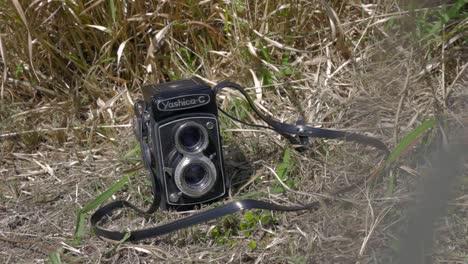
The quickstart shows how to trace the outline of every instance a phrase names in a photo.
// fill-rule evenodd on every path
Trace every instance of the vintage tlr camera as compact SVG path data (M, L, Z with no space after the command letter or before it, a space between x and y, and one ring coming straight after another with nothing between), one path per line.
M129 207L141 215L152 213L159 209L188 210L202 204L210 203L222 198L227 194L231 179L225 176L224 171L222 148L218 119L218 112L215 97L223 88L235 89L243 95L252 109L268 126L245 123L219 109L230 118L246 125L271 129L282 135L299 151L308 148L308 139L312 137L350 141L374 147L388 155L389 151L383 142L375 138L343 131L306 126L304 120L299 120L295 125L279 122L261 113L247 93L239 84L227 81L223 81L212 88L198 78L189 79L145 86L143 88L143 99L135 102L135 120L134 125L135 133L140 143L144 165L150 173L152 183L153 199L150 207L145 212L126 200L117 200L100 208L91 216L91 223L95 232L99 236L118 241L135 241L158 236L234 213L242 210L255 209L282 211L295 211L318 208L321 203L315 202L299 206L286 206L249 199L236 201L195 214L182 219L150 228L123 232L106 229L99 225L100 221L116 210ZM346 187L337 191L338 195L350 189Z
M182 209L205 203L212 202L225 196L228 187L224 174L222 149L215 95L210 86L197 78L143 86L143 100L135 103L135 133L140 141L145 167L150 170L153 186L153 195L159 198L159 207L163 209Z

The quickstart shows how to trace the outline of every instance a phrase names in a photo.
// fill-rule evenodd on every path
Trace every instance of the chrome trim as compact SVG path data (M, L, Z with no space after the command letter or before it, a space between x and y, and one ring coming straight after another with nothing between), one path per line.
M190 155L184 157L175 168L174 176L174 180L178 189L183 193L188 196L195 198L203 196L211 190L216 182L217 175L215 165L206 156L200 155ZM206 172L205 176L201 181L194 186L192 186L186 182L184 175L185 169L192 165L199 165L203 167Z
M206 149L209 143L208 134L206 128L201 125L200 124L193 121L189 121L187 122L182 124L177 128L174 139L175 139L175 146L178 151L183 154L196 154L200 153ZM180 134L182 130L189 127L194 127L198 128L201 133L202 133L201 138L196 144L193 151L187 150L185 146L182 145L179 138Z

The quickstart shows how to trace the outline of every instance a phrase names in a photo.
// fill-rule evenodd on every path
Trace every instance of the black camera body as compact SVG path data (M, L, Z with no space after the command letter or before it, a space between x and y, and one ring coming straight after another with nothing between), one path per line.
M151 171L153 187L154 196L159 196L159 208L182 210L198 205L215 201L225 196L228 190L228 185L224 174L222 146L218 120L218 114L214 92L209 85L197 78L150 85L142 87L143 100L135 110L137 117L135 124L135 133L140 140L145 166Z

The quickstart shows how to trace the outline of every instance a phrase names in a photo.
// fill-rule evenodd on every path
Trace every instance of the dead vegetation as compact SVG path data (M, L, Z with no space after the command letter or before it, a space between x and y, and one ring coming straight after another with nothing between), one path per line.
M201 262L230 263L392 263L399 252L398 238L405 225L405 213L415 188L429 166L427 154L444 144L454 130L467 124L467 1L421 3L408 1L239 1L117 1L0 1L0 182L0 262L12 263L53 262L58 255L63 262L158 263L196 263ZM345 129L376 136L393 148L417 126L433 116L438 120L436 127L421 138L373 184L361 185L343 197L348 201L325 205L317 212L285 213L252 212L239 214L138 244L114 244L97 239L87 227L84 240L78 243L73 238L77 211L122 177L123 171L138 165L139 157L131 127L133 101L140 96L139 88L144 84L178 79L197 75L211 84L228 79L245 85L260 108L280 120L294 123L299 117L316 126ZM271 131L254 130L222 117L226 152L239 148L254 167L252 184L244 187L236 197L251 197L283 203L298 203L317 200L317 196L283 191L269 168L275 171L284 163L288 171L283 178L290 188L301 192L326 194L350 184L374 171L381 158L374 150L333 141L314 140L312 149L303 153L292 152L286 165L287 142ZM449 212L437 225L433 255L428 252L427 263L466 263L468 244L466 174L455 189ZM145 172L137 170L117 196L144 204L149 197ZM175 219L187 214L159 212L145 220L128 214L110 224L116 227L140 228ZM226 93L219 103L240 118L253 123L260 122L236 94Z

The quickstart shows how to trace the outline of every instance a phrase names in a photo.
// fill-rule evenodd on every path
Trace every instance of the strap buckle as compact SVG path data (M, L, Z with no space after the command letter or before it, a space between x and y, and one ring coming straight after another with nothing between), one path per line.
M310 143L309 136L308 136L304 133L306 129L306 124L304 120L302 119L300 119L296 121L296 124L298 132L297 134L298 142L297 146L295 148L297 151L302 152L306 150L310 147Z

